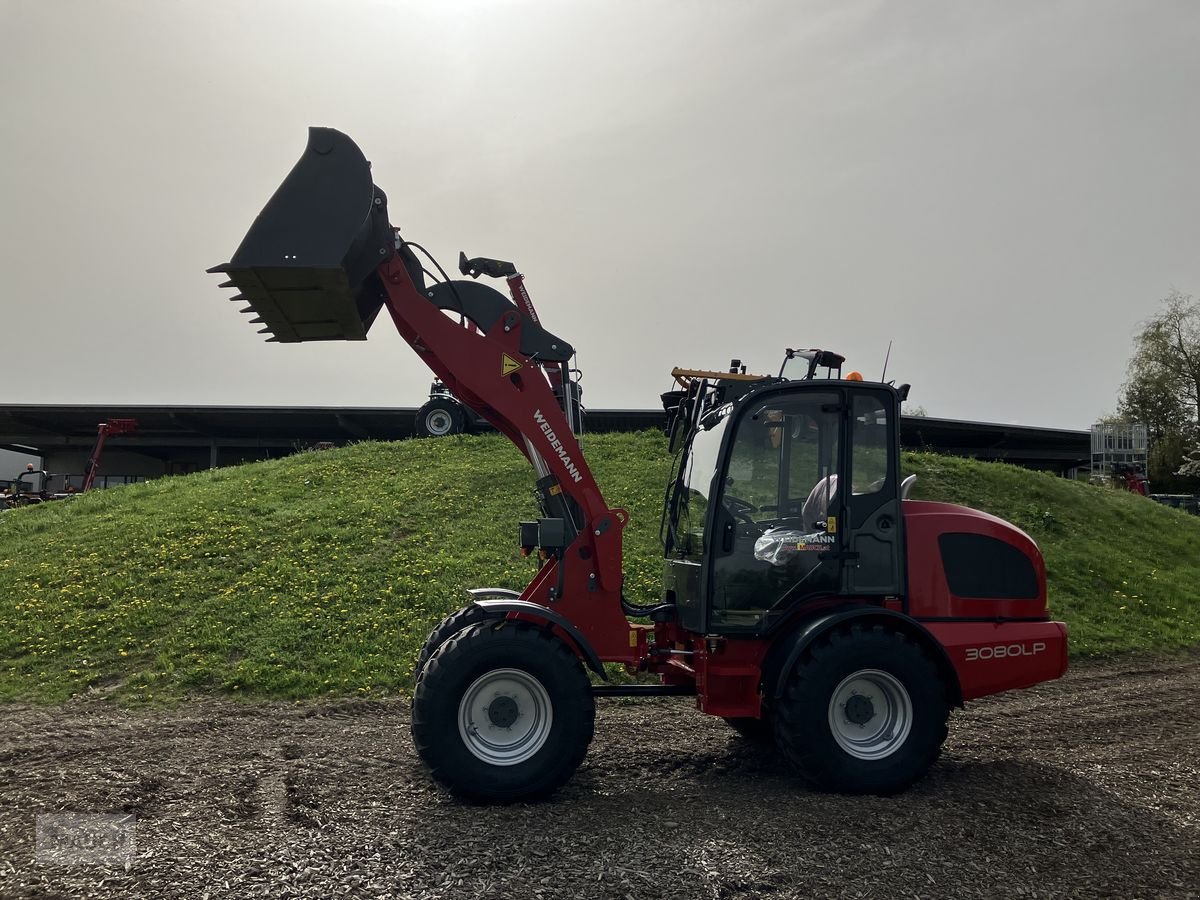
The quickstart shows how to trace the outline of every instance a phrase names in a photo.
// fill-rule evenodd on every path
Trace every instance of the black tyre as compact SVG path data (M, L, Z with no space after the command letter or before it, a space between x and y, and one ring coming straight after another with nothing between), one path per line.
M415 432L420 437L437 437L463 433L466 429L466 411L457 401L444 397L437 397L428 401L418 410L415 420Z
M499 803L536 800L546 797L570 778L585 756L593 735L595 707L590 684L575 653L548 630L528 623L505 621L476 624L451 636L433 654L417 682L412 707L412 732L416 750L436 779L460 799Z
M776 707L776 739L782 752L814 787L835 792L889 794L902 791L922 776L936 759L947 734L948 706L945 687L934 663L919 646L902 633L879 625L859 624L838 629L823 638L799 660L791 674L784 695Z
M427 638L418 656L414 669L414 682L419 677L429 660L436 651L449 637L471 626L490 620L497 620L504 617L501 613L489 613L479 606L471 604L450 614L435 626Z

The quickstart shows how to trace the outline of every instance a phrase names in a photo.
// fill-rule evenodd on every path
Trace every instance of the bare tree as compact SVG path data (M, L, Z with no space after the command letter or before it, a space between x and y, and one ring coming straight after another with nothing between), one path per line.
M1189 296L1173 290L1164 300L1160 312L1145 322L1135 341L1135 351L1128 368L1129 377L1123 389L1120 410L1123 418L1146 423L1154 446L1151 461L1152 478L1185 473L1177 470L1187 450L1196 445L1200 412L1200 303Z

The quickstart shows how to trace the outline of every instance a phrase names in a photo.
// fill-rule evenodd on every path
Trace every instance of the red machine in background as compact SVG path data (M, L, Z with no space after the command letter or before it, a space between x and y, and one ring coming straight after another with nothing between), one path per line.
M107 420L97 425L97 436L88 460L85 464L84 475L81 492L86 492L91 489L97 475L105 444L109 436L127 434L136 431L138 424L137 420L128 418L116 418Z
M358 146L336 130L313 127L305 153L252 225L229 263L215 267L271 341L361 340L385 306L400 334L453 394L510 439L533 465L542 516L519 526L519 546L540 560L538 572L522 592L483 587L432 631L418 659L411 725L416 748L437 779L459 796L499 803L543 797L569 779L590 746L596 695L694 695L699 710L722 717L743 733L769 736L798 771L820 788L849 792L896 792L920 777L940 753L951 709L966 700L1059 677L1067 666L1066 628L1047 614L1044 561L1032 539L1006 521L963 507L905 499L913 481L899 473L899 411L908 389L841 374L843 357L826 350L787 350L784 360L806 363L797 377L675 369L679 389L664 396L675 460L662 515L664 582L658 603L634 606L623 594L622 536L629 515L607 504L576 439L580 413L572 345L544 328L512 263L462 257L461 271L508 279L510 296L475 281L433 277L388 218L387 202ZM604 662L658 678L654 684L590 684L584 669L605 681Z
M1117 485L1130 492L1144 496L1149 496L1149 479L1145 472L1143 467L1130 464L1115 464L1113 468L1113 478Z
M0 495L0 508L28 505L67 498L89 491L94 483L107 439L111 436L126 434L136 431L138 424L135 419L123 418L113 418L98 424L96 439L85 465L82 484L78 491L69 483L69 476L61 476L64 480L62 491L50 493L50 480L56 476L29 465L26 471L15 478L7 493Z

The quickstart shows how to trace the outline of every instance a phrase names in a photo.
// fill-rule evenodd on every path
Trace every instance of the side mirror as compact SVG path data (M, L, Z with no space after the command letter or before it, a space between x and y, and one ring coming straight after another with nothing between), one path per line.
M684 428L684 424L680 416L675 416L670 419L667 427L668 447L668 451L673 457L678 451L683 441Z
M686 422L688 417L689 405L687 401L687 391L677 390L663 393L661 399L667 418L665 434L668 438L668 451L673 455L677 452L683 440Z

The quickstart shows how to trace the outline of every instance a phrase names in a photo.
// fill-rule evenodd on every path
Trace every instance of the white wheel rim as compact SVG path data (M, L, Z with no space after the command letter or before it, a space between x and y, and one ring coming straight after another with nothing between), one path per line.
M541 749L548 738L553 720L552 705L547 691L538 680L526 672L515 669L497 669L484 674L474 681L464 694L459 705L459 733L464 743L473 755L486 763L503 766L517 765L529 759Z
M880 670L858 670L842 680L832 694L828 711L828 719L831 732L839 747L855 758L863 760L879 760L891 755L901 747L911 731L913 715L911 699L903 684L891 674Z
M450 432L452 425L452 419L448 412L437 410L429 413L426 418L426 426L428 431L434 435L444 435Z

